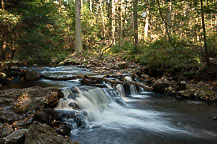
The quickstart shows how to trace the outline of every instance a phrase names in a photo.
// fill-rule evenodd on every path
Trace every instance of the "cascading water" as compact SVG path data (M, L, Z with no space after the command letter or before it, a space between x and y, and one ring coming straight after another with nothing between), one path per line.
M116 87L116 89L120 94L121 97L126 97L125 91L123 85L122 84L118 84Z
M130 89L130 94L132 94L133 95L138 93L138 92L135 85L129 85ZM129 76L125 76L124 80L125 79L127 81L133 81L131 77Z
M90 127L97 126L103 127L111 129L119 129L123 127L133 127L142 128L156 132L164 132L185 133L187 134L188 132L174 127L160 117L162 114L158 112L145 110L138 110L127 107L119 93L113 89L92 87L86 86L67 88L63 89L64 98L60 99L59 103L55 110L60 113L60 116L63 117L63 121L71 128L74 129L78 127L85 126L85 125ZM119 85L119 88L123 88L123 86Z

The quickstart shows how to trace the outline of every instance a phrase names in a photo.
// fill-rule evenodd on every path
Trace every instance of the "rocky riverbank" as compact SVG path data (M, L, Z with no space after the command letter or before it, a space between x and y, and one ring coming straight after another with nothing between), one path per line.
M216 103L217 101L217 75L213 76L212 80L208 79L198 80L199 79L190 78L192 79L184 78L180 78L183 76L172 75L174 76L167 76L168 74L167 75L161 74L161 76L151 76L146 73L143 66L136 62L123 60L120 56L110 56L106 57L103 59L97 59L99 58L93 56L90 58L80 58L72 56L69 56L67 59L60 63L58 64L63 65L77 64L90 69L96 73L103 74L103 73L116 74L130 73L132 77L141 79L143 81L147 84L152 87L154 92L162 93L177 97L177 98L190 99L201 100L203 101Z
M37 143L45 144L49 143L56 144L69 144L73 143L63 136L69 135L70 129L66 127L62 121L61 121L57 112L52 109L56 106L59 100L62 96L61 92L56 88L42 88L37 86L33 87L21 89L9 89L0 91L0 144L23 144L21 143L29 144L39 144Z

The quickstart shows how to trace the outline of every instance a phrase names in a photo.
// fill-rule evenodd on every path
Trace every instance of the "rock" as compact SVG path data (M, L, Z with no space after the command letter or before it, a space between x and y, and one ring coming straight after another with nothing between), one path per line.
M8 135L14 131L12 127L12 126L7 123L4 124L0 123L0 138L3 137L7 136Z
M35 71L31 70L27 70L25 73L24 78L27 80L36 80L40 79L40 75Z
M43 123L45 123L49 125L52 125L52 121L53 121L57 120L59 116L57 112L52 109L48 108L44 109L42 111L38 111L38 112L34 114L33 120L36 121Z
M25 137L26 133L27 135L28 129L19 129L21 130L17 130L12 133L6 137L4 139L6 143L13 144L17 144L24 143Z
M217 117L212 117L213 120L217 121Z
M2 111L0 111L0 121L5 122L3 123L7 123L15 121L19 118L19 116L9 108L2 108Z
M73 144L73 142L68 139L67 139L62 136L57 134L56 131L47 125L42 124L37 122L34 122L32 126L30 128L26 136L25 140L25 144Z
M6 77L7 77L5 73L1 72L0 73L0 83L3 83L5 81Z
M153 91L161 93L163 93L167 90L166 89L170 84L169 80L165 77L162 77L162 78L155 81L154 80L153 87Z
M178 92L181 96L188 97L195 97L201 99L215 101L213 100L217 100L217 93L213 90L212 86L202 81L199 81L201 82L195 84L191 83L190 83L186 85L186 89L184 90L182 90Z
M20 113L34 110L47 107L54 107L57 105L60 91L56 88L43 88L36 86L34 87L27 88L21 89L15 89L1 90L0 93L0 101L2 105L6 105L10 106L13 110L14 112L18 112Z

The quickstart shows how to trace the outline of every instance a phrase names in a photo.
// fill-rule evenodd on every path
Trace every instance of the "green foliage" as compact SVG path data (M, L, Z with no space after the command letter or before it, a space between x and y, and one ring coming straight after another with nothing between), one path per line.
M210 54L216 54L217 52L217 33L214 33L212 34L207 37L208 49Z
M185 41L175 38L173 38L173 44L169 43L167 39L164 37L162 37L158 40L157 40L154 42L144 46L144 54L141 58L141 62L145 64L146 64L147 68L152 68L157 70L176 69L184 68L192 65L196 64L197 61L194 59L198 56L199 58L197 50L199 50L191 44L188 43L190 42Z
M120 46L117 44L111 47L110 50L111 53L119 53L125 51L129 53L129 54L132 53L132 52L134 48L134 44L130 42L124 42L122 45L122 47L118 47Z

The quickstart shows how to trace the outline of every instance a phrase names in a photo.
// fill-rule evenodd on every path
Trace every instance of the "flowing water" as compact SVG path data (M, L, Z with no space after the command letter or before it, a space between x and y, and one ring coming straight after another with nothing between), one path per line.
M178 100L167 96L145 91L144 90L133 85L112 85L108 83L102 83L106 86L103 88L88 86L82 86L79 79L70 81L50 81L41 79L38 81L28 82L20 81L16 81L12 83L8 83L8 88L13 87L27 87L35 85L39 85L45 87L50 86L54 86L62 88L62 93L64 94L64 98L60 99L58 106L54 109L59 113L66 125L72 128L71 139L82 144L127 144L183 144L217 144L217 121L212 120L212 117L217 116L217 111L216 106L203 103L198 101ZM51 76L66 76L86 74L92 74L88 70L80 68L66 66L64 67L32 67L31 69L38 71L39 73ZM133 81L131 77L127 76L125 78L126 81Z

